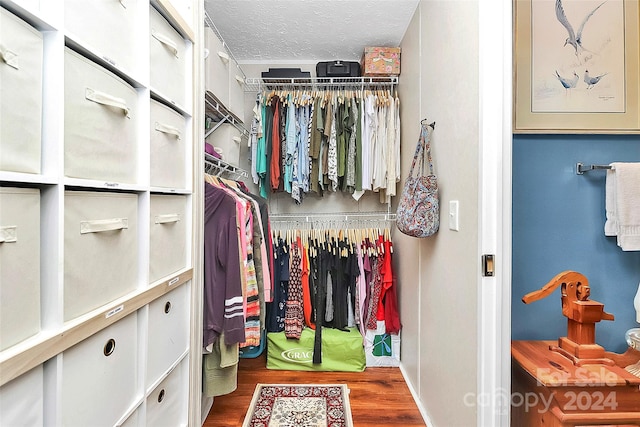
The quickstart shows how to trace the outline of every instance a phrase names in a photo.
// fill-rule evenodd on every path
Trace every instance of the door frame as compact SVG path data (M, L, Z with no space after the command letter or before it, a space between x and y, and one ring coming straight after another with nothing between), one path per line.
M509 426L511 394L510 388L511 366L510 350L511 338L511 225L512 111L512 0L478 0L479 50L479 102L480 106L479 159L479 254L495 254L494 276L485 277L479 271L478 292L478 353L477 426Z

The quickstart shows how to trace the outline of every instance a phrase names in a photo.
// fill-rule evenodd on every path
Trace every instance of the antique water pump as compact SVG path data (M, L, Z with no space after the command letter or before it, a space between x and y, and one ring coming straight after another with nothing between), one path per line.
M599 364L614 365L613 361L605 357L605 348L595 343L595 324L603 320L614 320L614 316L604 311L604 304L589 299L590 289L587 277L575 271L565 271L558 274L540 289L523 296L522 301L526 304L539 300L551 294L557 287L561 286L562 313L568 319L567 336L559 338L557 346L550 346L550 350L560 353L576 365L591 364Z

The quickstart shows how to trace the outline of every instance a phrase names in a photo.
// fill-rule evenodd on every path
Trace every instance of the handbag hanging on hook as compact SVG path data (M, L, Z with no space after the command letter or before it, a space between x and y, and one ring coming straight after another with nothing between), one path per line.
M397 210L396 223L398 230L407 235L420 238L431 236L439 230L439 204L437 178L434 173L430 147L431 134L435 126L435 122L427 125L424 119L421 123L421 131L411 168L403 188ZM425 175L425 156L429 167L428 175ZM419 158L419 175L415 175L416 163Z

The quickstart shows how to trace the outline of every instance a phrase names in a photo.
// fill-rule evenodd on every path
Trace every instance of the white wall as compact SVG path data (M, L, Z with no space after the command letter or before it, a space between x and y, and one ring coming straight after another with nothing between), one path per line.
M465 403L467 393L475 395L477 388L477 312L478 252L478 142L479 138L478 29L478 5L476 1L444 1L422 0L402 42L402 67L399 89L402 106L402 158L403 180L408 173L420 128L420 119L436 122L432 143L432 152L440 189L441 221L440 231L433 237L419 240L396 234L394 239L398 277L399 302L403 324L402 347L401 351L403 369L434 427L472 426L476 424L476 407ZM459 200L460 231L448 230L448 205L450 200Z

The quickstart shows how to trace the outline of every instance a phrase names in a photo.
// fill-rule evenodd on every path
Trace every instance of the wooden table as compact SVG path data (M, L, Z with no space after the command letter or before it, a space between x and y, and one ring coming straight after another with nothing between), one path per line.
M623 368L640 360L640 351L630 349L622 355L614 353L606 352L606 357L616 363L612 366L601 364L577 366L560 354L549 349L549 345L557 345L557 341L513 341L511 349L512 363L511 425L515 427L539 426L550 427L566 427L596 425L640 425L640 379Z

